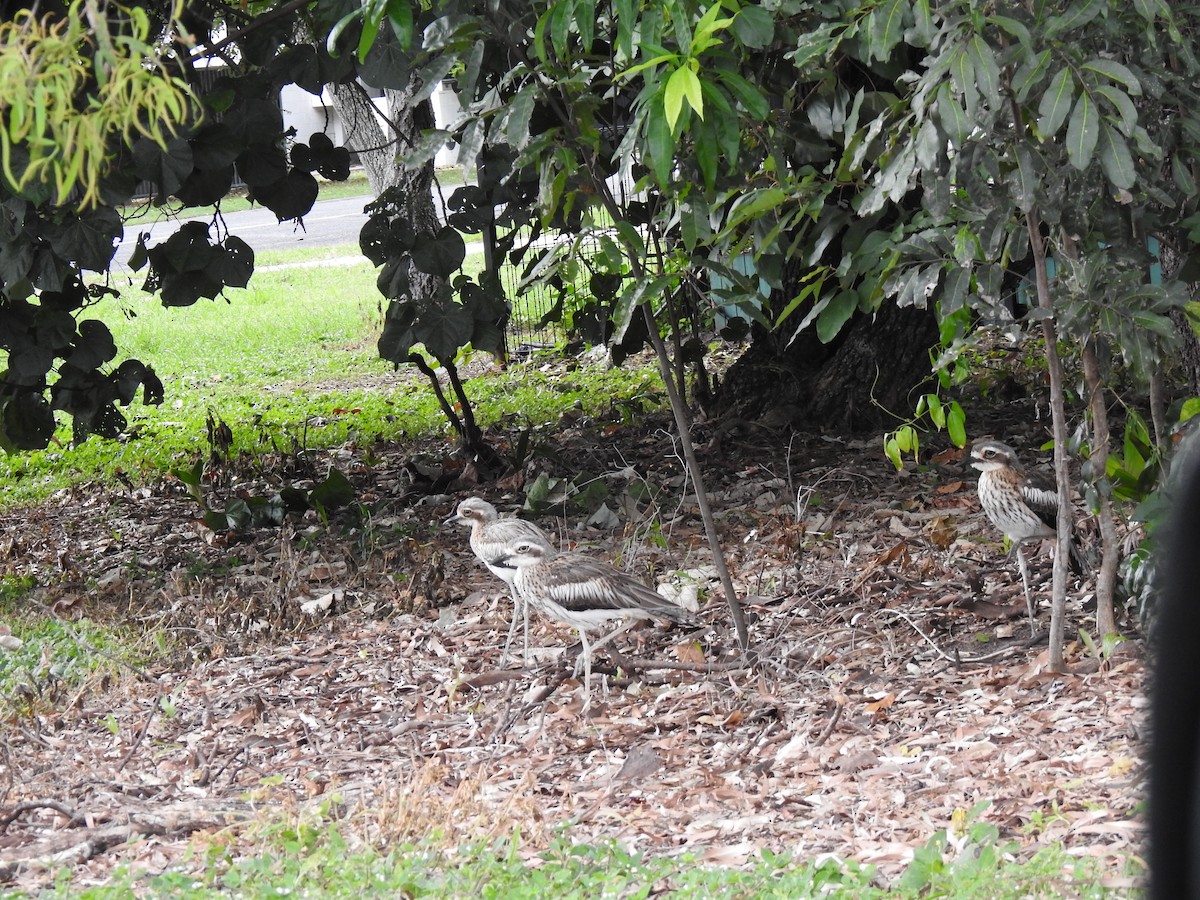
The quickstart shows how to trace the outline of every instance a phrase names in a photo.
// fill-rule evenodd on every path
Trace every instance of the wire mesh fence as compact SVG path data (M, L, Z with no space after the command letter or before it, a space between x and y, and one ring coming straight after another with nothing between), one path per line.
M497 271L500 284L512 308L506 329L507 348L510 356L521 358L533 352L559 346L570 340L584 337L583 317L592 315L596 304L591 285L592 267L589 263L599 254L599 242L594 238L574 239L572 258L577 264L566 268L575 274L564 278L562 267L553 280L543 281L532 277L539 262L554 249L555 242L568 239L558 234L544 234L531 241L532 231L526 227L509 236L513 247L525 249L514 262L508 255Z

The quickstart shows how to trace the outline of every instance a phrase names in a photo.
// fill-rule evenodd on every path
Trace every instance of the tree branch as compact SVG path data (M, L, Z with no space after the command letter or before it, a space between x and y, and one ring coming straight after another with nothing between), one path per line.
M439 405L446 417L460 436L460 440L464 438L464 430L463 423L447 400L437 377L436 371L430 367L423 357L417 353L410 353L406 361L415 366L429 379Z
M279 19L287 17L312 3L312 0L290 0L283 5L276 7L256 17L240 28L230 33L214 44L204 44L198 45L190 52L189 57L193 60L220 53L224 48L235 43L246 35Z

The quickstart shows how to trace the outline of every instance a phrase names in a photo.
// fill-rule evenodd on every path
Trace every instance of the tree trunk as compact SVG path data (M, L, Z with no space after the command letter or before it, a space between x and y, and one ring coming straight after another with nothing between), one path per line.
M822 344L810 329L785 346L780 334L756 329L753 343L731 367L716 396L716 412L754 421L766 416L775 424L787 423L800 430L854 432L892 427L897 419L912 416L918 387L931 377L930 350L938 344L939 334L934 311L886 303L872 314L858 312L831 343Z
M404 91L386 90L387 110L386 119L381 115L364 89L356 81L332 86L334 105L346 126L346 147L358 155L376 196L393 189L396 197L403 199L407 207L409 221L417 235L434 235L441 225L433 199L434 169L432 160L416 169L407 168L400 160L421 130L433 126L432 109L428 100L413 105L411 100L416 86L412 84ZM413 269L410 282L414 300L436 296L444 280ZM390 137L383 131L384 121L393 133Z
M414 141L421 129L433 126L432 110L428 100L412 105L415 84L404 90L385 90L386 113L380 111L363 87L357 81L331 85L334 107L345 126L345 146L359 158L376 195L391 187L405 184L416 178L424 180L427 187L433 185L433 161L415 170L408 169L397 160L414 146ZM432 212L432 194L427 191L424 195ZM384 132L385 123L391 134Z
M1101 537L1102 559L1096 582L1097 612L1097 637L1102 641L1106 635L1117 632L1114 604L1114 599L1120 552L1111 496L1103 490L1098 490L1099 506L1097 517ZM1092 472L1101 477L1106 473L1110 435L1104 389L1095 349L1095 335L1083 342L1082 356L1088 403L1091 418L1092 440L1090 459Z

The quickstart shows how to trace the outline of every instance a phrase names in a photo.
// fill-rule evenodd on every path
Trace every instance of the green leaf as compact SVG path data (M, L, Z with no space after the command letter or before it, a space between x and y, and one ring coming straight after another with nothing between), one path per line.
M345 29L360 18L362 14L362 7L356 7L341 18L331 29L326 40L326 49L330 56L336 58L339 54L338 41Z
M579 35L580 51L584 54L590 53L594 39L594 33L596 21L596 0L575 0L574 8L572 15Z
M975 72L975 79L979 89L986 99L991 109L996 110L1001 106L1000 83L1000 72L992 50L979 35L975 35L967 47L967 52L974 64Z
M1031 44L1032 38L1027 26L1022 22L1009 16L999 15L993 15L988 18L989 23L994 24L1017 40L1027 48Z
M964 48L959 48L953 52L950 61L950 70L953 84L957 89L969 120L974 120L976 113L978 94L977 74L972 60Z
M854 313L858 305L858 295L853 289L841 291L831 297L830 301L817 318L816 334L822 343L829 343L840 331L842 327Z
M1169 17L1170 13L1170 9L1165 0L1134 0L1134 7L1141 16L1149 23L1153 23L1157 17Z
M685 43L681 36L680 44L686 46L688 54L694 59L708 49L720 43L722 39L717 35L731 26L734 22L734 18L718 18L723 11L721 3L712 3L697 22L689 44Z
M1078 0L1066 9L1063 14L1050 17L1045 30L1045 37L1050 38L1066 32L1081 28L1090 22L1106 8L1106 4L1100 0Z
M652 102L652 107L646 119L647 132L646 137L652 169L659 185L664 188L669 184L671 172L674 162L675 141L671 125L667 120L661 95L657 95Z
M742 6L733 19L733 30L743 45L752 49L760 49L765 47L773 40L775 29L774 20L770 13L763 6L752 5Z
M953 444L960 448L966 445L965 413L958 401L951 401L947 417L947 432Z
M1185 401L1182 405L1179 418L1179 423L1181 424L1200 414L1200 398L1194 397Z
M474 317L462 305L444 296L434 305L421 311L415 330L415 336L418 342L424 345L427 351L444 365L452 361L460 349L468 343L474 329Z
M1040 83L1048 70L1051 59L1051 51L1047 49L1026 59L1017 69L1013 77L1012 85L1018 103L1023 104L1026 100L1030 91Z
M253 516L249 506L246 501L240 498L234 498L229 501L223 513L227 529L234 532L241 532L253 526Z
M892 463L897 471L903 469L903 464L898 443L894 437L888 437L884 443L884 451L885 455Z
M451 140L452 136L448 131L441 129L431 129L422 133L415 148L403 157L404 164L409 168L419 168L436 156L437 152Z
M733 94L752 119L766 120L770 114L772 109L771 105L759 88L737 74L722 69L716 72L717 79Z
M882 62L888 62L893 51L903 37L904 18L908 5L907 0L886 0L869 15L868 48L868 62L872 57Z
M1098 57L1090 60L1081 67L1085 71L1095 72L1120 84L1133 96L1140 96L1142 92L1142 86L1140 80L1124 65L1114 60Z
M530 135L529 126L537 91L534 84L528 83L520 89L509 105L505 132L505 136L509 144L519 149L523 149L528 143Z
M764 188L745 192L730 208L727 226L731 226L757 218L764 213L775 210L789 198L788 192L781 188Z
M904 425L896 430L895 435L896 442L901 452L914 454L914 457L919 451L919 435L913 426L909 425Z
M566 59L568 55L570 27L572 20L572 0L561 0L550 9L550 20L549 20L552 45L559 59Z
M642 279L628 282L619 299L611 317L614 327L613 344L621 344L641 306L649 296L654 296L669 287L669 276L661 276L650 280Z
M778 316L774 324L775 329L802 304L812 297L819 297L820 291L823 286L826 272L823 266L810 271L802 280L807 282L798 294L792 299ZM808 322L804 322L796 331L801 331ZM819 313L820 309L814 304L814 313Z
M327 512L348 505L354 501L356 494L353 486L339 470L331 469L326 479L315 486L310 493L308 499L316 509Z
M364 61L374 43L381 25L381 17L365 15L357 51L358 58L360 62Z
M1194 197L1198 191L1197 183L1191 168L1187 161L1178 154L1172 154L1171 164L1172 172L1172 179L1176 187L1187 197ZM1191 240L1195 241L1195 236L1190 236Z
M944 83L939 88L937 94L936 111L942 127L951 143L955 145L961 145L971 132L971 122L954 93L949 83Z
M944 320L963 307L970 284L970 270L962 267L955 267L948 275L940 297L940 312Z
M909 42L914 46L929 47L937 34L937 29L933 19L930 0L915 0L912 7L914 25L910 32Z
M677 54L671 53L662 53L650 59L637 64L621 72L619 77L628 78L642 71L670 62L674 62L679 58Z
M1101 122L1100 127L1100 144L1099 157L1102 169L1109 182L1116 188L1127 190L1133 187L1136 181L1136 171L1133 159L1124 136L1107 122Z
M946 412L940 398L935 394L927 394L925 397L931 422L939 429L944 429L946 421Z
M700 80L696 72L698 64L695 60L690 60L688 66L681 70L686 73L683 80L684 93L689 105L700 119L704 119L704 112L703 93Z
M1016 167L1010 179L1014 199L1021 212L1029 212L1034 206L1037 200L1040 182L1038 161L1028 143L1020 142L1016 148Z
M636 56L633 42L634 26L637 16L637 0L614 0L612 19L616 20L617 32L616 48L618 55L618 61L630 61Z
M464 129L459 143L458 162L459 166L473 167L475 166L486 135L486 128L481 119L472 119Z
M1119 118L1119 127L1121 132L1127 136L1132 134L1137 124L1138 116L1136 108L1126 93L1117 88L1110 85L1100 85L1095 88L1093 93L1106 99L1112 106Z
M412 45L413 31L413 15L411 3L407 0L388 0L387 7L387 15L394 32L399 40L402 48L408 49Z
M1070 117L1067 130L1066 145L1068 160L1075 168L1082 171L1090 164L1094 156L1100 132L1099 118L1090 95L1085 92L1080 94L1079 99Z
M701 118L703 106L699 81L695 73L685 65L677 69L668 77L664 91L664 111L667 123L674 133L685 99Z
M460 268L466 256L466 245L460 233L452 227L448 225L442 227L437 234L418 243L411 253L413 265L422 272L447 279Z
M1063 68L1052 80L1047 90L1043 95L1039 104L1039 112L1038 129L1044 140L1055 136L1067 118L1074 96L1074 83L1069 69Z
M834 47L838 42L836 38L837 32L846 27L840 23L826 22L814 29L799 35L797 47L787 55L798 72L802 71L812 63L815 70L821 68Z

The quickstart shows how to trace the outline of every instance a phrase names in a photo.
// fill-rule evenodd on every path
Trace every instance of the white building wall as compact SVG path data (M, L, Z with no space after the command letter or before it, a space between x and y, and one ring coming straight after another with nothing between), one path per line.
M286 85L281 92L281 104L285 127L296 128L296 140L307 144L313 132L325 132L335 144L340 146L345 144L345 130L340 117L334 109L332 99L328 91L318 97L295 85ZM462 114L462 107L449 82L442 82L434 90L431 99L436 127L446 128L455 124ZM451 167L457 164L458 148L456 144L440 149L434 160L437 167ZM372 101L381 112L386 111L386 98L380 97ZM387 133L386 121L381 115L380 124Z

